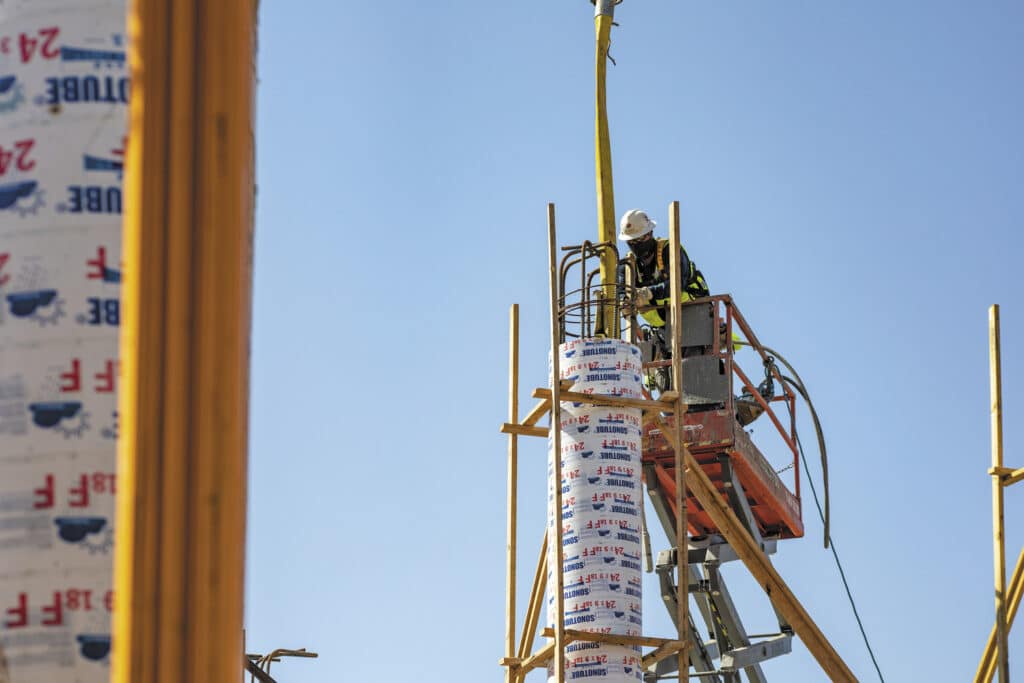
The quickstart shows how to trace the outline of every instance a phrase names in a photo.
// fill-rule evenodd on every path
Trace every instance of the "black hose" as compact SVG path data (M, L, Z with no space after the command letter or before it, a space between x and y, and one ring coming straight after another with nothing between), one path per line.
M761 345L760 349L778 359L792 374L795 379L782 376L783 381L787 382L795 388L807 404L816 430L821 461L824 493L824 511L823 515L824 535L824 546L827 550L830 545L830 502L827 452L823 432L819 418L804 384L793 366L780 354L775 349ZM734 343L754 347L748 342L738 341Z
M884 683L884 678L869 642L863 623L860 616L834 543L833 541L829 546L832 553L846 593L864 642L881 683ZM808 475L807 480L811 488L812 493L819 515L824 523L825 519L812 478ZM797 443L801 458L806 469L807 463L799 437L797 437Z
M805 386L793 366L779 353L770 347L760 346L763 351L777 358L792 373L793 378L781 374L783 382L797 391L807 404L815 426L822 463L825 505L823 511L813 479L810 474L806 456L798 434L794 433L800 457L807 475L806 480L809 484L816 507L824 527L824 540L825 548L830 549L839 572L846 593L864 642L881 683L885 680L871 646L834 543L831 539L826 446L820 421ZM754 346L746 342L737 342L745 345Z

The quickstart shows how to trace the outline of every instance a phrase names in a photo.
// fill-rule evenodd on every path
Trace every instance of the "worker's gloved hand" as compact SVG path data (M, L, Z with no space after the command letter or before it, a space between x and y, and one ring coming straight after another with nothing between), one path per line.
M646 306L650 304L652 298L652 294L649 288L643 287L636 290L634 301L635 306L640 307Z

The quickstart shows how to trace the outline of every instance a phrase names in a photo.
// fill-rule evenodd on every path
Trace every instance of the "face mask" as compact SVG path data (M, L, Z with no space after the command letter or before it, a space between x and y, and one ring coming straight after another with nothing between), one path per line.
M638 243L629 245L631 250L639 260L647 260L655 252L657 245L657 241L654 239L648 239Z

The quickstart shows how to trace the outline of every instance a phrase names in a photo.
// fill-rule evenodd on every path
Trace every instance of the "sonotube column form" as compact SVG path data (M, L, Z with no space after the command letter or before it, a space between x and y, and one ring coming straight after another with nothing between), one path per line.
M634 636L642 636L641 593L641 410L603 407L562 402L560 422L562 510L554 515L554 454L549 442L548 480L549 484L548 538L556 538L554 523L562 524L565 628L590 632ZM641 399L641 358L638 348L616 339L579 339L559 346L560 379L573 381L572 391ZM566 647L566 681L581 680L620 683L642 681L641 653L639 648L575 641ZM552 574L557 564L553 547L549 552L548 587L556 585ZM549 589L547 604L549 626L555 620L555 597ZM554 671L549 667L548 680L555 680Z
M114 506L120 304L121 187L129 81L125 60L125 3L121 0L6 0L0 3L0 683L104 683L109 678Z

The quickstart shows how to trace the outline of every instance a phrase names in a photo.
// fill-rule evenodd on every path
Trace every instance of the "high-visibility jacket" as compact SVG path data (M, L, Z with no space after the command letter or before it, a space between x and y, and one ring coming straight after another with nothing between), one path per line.
M637 262L638 286L650 288L653 303L657 307L640 314L651 327L663 327L667 316L666 307L670 300L670 264L669 241L665 239L657 239L656 258L645 263ZM709 296L710 292L703 275L695 266L686 253L685 249L680 246L681 256L680 268L685 282L681 296L682 303L698 298Z

